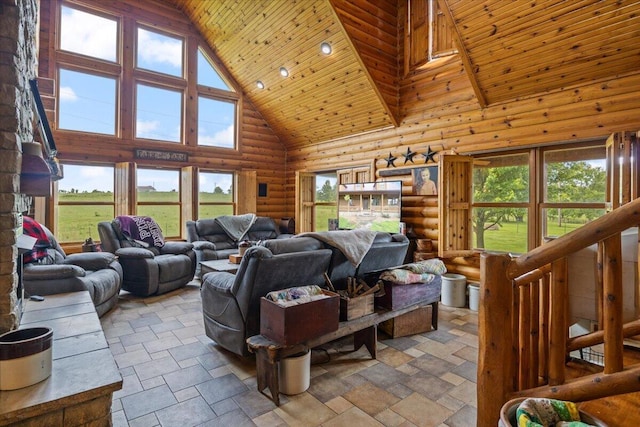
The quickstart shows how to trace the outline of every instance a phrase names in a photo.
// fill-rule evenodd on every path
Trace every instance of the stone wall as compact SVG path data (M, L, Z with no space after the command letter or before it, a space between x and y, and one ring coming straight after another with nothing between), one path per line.
M31 97L28 81L36 76L37 60L38 0L0 0L0 85L0 334L18 326L20 318L17 302L16 290L18 281L16 260L17 256L16 235L17 220L20 213L28 211L30 204L30 198L20 193L21 141L33 141Z

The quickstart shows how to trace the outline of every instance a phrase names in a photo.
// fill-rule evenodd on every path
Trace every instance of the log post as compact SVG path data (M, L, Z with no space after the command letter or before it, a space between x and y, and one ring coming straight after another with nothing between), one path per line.
M479 324L478 328L479 348L477 378L477 393L478 399L477 426L484 426L497 425L502 404L507 401L507 395L515 390L516 365L507 361L516 360L517 350L514 346L514 337L511 329L498 325L511 325L513 289L510 281L506 275L506 270L511 258L505 254L482 253L481 257L480 272L481 277L479 310L478 314Z
M563 384L565 380L565 366L567 353L568 329L568 297L567 274L567 265L566 258L560 258L552 263L551 303L550 318L549 379L549 385L554 385Z
M622 276L621 235L617 234L607 238L604 242L604 255L603 259L604 279L603 300L604 358L605 363L604 370L605 374L620 372L623 368L623 332L622 311L623 307L622 298L623 289Z

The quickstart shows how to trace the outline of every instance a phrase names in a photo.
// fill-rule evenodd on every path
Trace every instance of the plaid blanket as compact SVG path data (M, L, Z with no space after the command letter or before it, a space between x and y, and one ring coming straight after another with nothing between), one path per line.
M23 254L23 264L36 262L47 257L48 253L47 249L51 247L51 243L41 225L33 219L27 216L23 216L23 233L37 239L33 249L30 251Z

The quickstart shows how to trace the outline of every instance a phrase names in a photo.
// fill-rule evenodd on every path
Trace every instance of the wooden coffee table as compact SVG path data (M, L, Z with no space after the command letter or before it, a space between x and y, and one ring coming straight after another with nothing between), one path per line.
M233 273L235 274L238 270L239 264L232 263L227 259L223 259L219 260L201 261L200 263L201 271L201 276L207 273L219 271Z

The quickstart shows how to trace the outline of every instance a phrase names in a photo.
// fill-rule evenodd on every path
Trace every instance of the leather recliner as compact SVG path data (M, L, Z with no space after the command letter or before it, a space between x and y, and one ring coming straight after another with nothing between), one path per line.
M47 295L88 290L96 309L97 315L101 316L117 305L123 279L123 270L115 256L107 252L86 252L67 255L47 227L40 225L47 236L51 246L47 251L49 255L38 263L26 263L23 268L23 282L24 290L27 295Z
M264 241L264 246L255 246L247 249L235 275L227 272L211 272L204 275L201 290L203 313L206 335L223 347L239 355L245 356L249 355L246 343L248 337L259 334L260 326L260 298L272 291L297 286L324 284L324 274L328 269L332 254L329 249L323 249L322 243L309 237L294 239Z
M122 289L135 295L143 297L162 294L183 287L194 278L196 266L196 256L191 243L174 241L168 241L160 248L152 247L146 248L138 247L130 240L125 237L114 222L99 222L98 227L102 249L117 256L123 270L123 278Z

